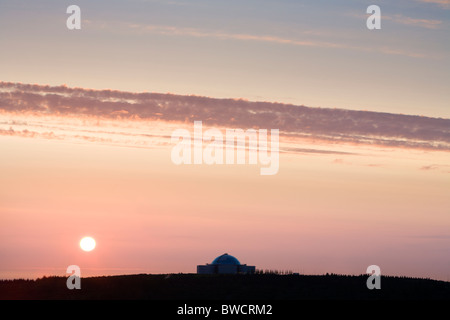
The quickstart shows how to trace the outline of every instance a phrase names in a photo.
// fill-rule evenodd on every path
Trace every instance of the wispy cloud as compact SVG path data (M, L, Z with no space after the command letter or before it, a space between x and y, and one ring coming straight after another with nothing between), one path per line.
M450 9L450 0L416 0L423 3L427 3L436 4L445 9Z
M427 56L422 53L401 50L397 48L378 47L360 46L342 42L326 41L321 41L314 39L296 39L271 35L261 35L242 33L232 33L221 31L207 31L202 29L181 27L156 25L146 25L131 23L125 26L134 32L176 36L184 36L202 38L211 38L227 40L252 41L262 42L285 45L323 48L334 49L343 49L367 52L376 52L391 55L401 55L416 58L423 58ZM305 36L310 36L312 32L304 31Z
M431 170L443 170L448 172L450 165L434 164L429 164L431 165L427 165L420 167L420 170L428 171Z
M421 170L433 170L438 168L438 166L434 164L430 165L423 166L419 169Z
M94 121L117 120L126 123L132 121L150 121L164 123L164 126L186 124L192 125L194 120L202 120L205 126L248 128L277 128L285 139L290 140L301 139L349 144L363 144L407 148L418 148L450 151L450 119L446 119L375 112L320 108L311 108L303 106L264 102L252 102L239 99L215 99L206 97L151 93L137 93L109 90L95 90L62 86L55 87L14 83L0 82L0 114L14 114L20 116L27 115L35 117L64 117L78 119L78 126L82 126L83 121ZM18 132L23 136L32 136L30 125L23 121L12 122L7 120L0 124L1 134L10 135ZM134 135L153 137L168 135L164 130L146 135L145 130L137 132L127 131L124 125L122 130L125 134L116 131L110 132L98 132L110 137L115 134L120 134L120 138L125 140ZM57 133L57 130L49 129L48 124L43 123L45 128L41 130L41 134ZM285 151L307 152L312 150L301 149ZM80 137L86 133L77 133ZM67 129L58 127L59 131Z
M145 32L168 35L174 35L207 38L229 39L234 40L245 40L265 42L281 44L285 44L301 46L306 46L330 48L345 48L346 45L337 43L311 40L298 40L268 35L260 35L240 33L229 33L221 31L209 31L193 28L178 27L172 26L150 25L129 24L128 27L139 32Z
M386 20L391 21L395 23L400 24L423 28L430 29L437 29L441 28L444 24L442 20L418 18L409 17L401 14L397 14L391 15L384 13L382 13L381 21ZM367 18L370 14L362 14L358 12L350 12L346 15L354 17L362 20Z
M436 29L440 28L443 22L443 21L439 20L418 18L412 18L398 14L393 16L385 15L384 14L383 19L391 20L392 21L400 24L413 26L425 28L430 29Z

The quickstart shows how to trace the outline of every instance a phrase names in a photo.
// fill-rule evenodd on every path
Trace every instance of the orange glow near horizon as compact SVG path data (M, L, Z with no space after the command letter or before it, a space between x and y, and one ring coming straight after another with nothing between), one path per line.
M164 132L164 123L141 123L134 136L117 136L117 141L104 139L104 133L94 133L90 139L73 139L77 134L64 123L65 139L34 137L0 136L4 156L0 161L3 182L0 187L1 234L4 240L1 245L0 277L33 277L52 274L63 275L68 265L79 264L83 276L136 273L194 272L196 265L208 262L221 253L228 252L246 263L261 269L287 269L307 274L326 273L362 274L368 265L378 264L384 274L418 276L447 280L450 261L448 253L450 223L448 190L449 152L344 144L296 142L301 152L280 153L280 170L276 176L261 176L256 165L174 165L170 159L171 145L163 137L178 125L169 123ZM102 245L91 255L84 255L72 245L81 234L93 234ZM147 140L139 135L146 128L159 130L161 138ZM337 151L328 153L309 152L314 149ZM282 139L282 145L293 143Z
M368 30L367 1L265 1L258 5L251 1L80 1L81 29L67 29L67 3L60 1L22 1L0 1L0 279L65 276L68 265L79 265L82 277L142 273L196 273L196 265L208 263L225 252L258 269L289 270L303 274L365 274L368 266L379 265L382 275L421 277L450 281L450 7L449 0L382 1L381 29ZM202 121L203 131L216 128L221 132L203 141L211 157L222 154L211 146L228 129L259 130L279 130L279 158L276 175L261 175L261 168L274 168L259 159L257 164L204 164L174 164L172 133L179 128L193 134L195 121ZM89 253L80 248L80 239L90 235L98 245ZM190 136L192 144L181 151L197 150L192 145L201 139ZM258 148L236 146L247 153Z

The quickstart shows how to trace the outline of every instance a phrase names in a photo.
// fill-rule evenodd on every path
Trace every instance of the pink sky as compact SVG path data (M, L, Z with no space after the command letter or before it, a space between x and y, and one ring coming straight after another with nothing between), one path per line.
M295 147L301 151L280 154L280 170L275 176L260 176L260 165L174 165L170 159L171 143L167 138L175 128L192 128L193 124L168 123L148 120L133 121L106 119L98 122L66 116L37 116L2 113L4 134L0 136L2 148L0 198L0 278L24 277L29 278L52 274L65 275L66 267L73 264L81 266L82 276L95 275L141 273L195 272L197 264L208 263L224 252L234 255L243 262L264 269L290 270L307 274L335 273L360 274L371 264L379 265L383 274L413 276L449 280L450 260L450 244L449 151L402 148L298 139L293 142L281 137L282 148ZM86 234L96 238L97 246L93 252L82 252L78 243ZM18 133L27 128L28 136L5 134L10 126ZM29 134L40 130L48 134ZM138 134L156 134L152 138Z
M205 1L195 0L159 1L77 1L81 14L81 30L67 29L67 3L59 1L1 0L0 5L0 268L0 278L33 278L51 274L64 275L68 265L80 265L82 276L134 273L196 272L196 264L203 264L226 252L259 269L285 269L308 274L332 273L363 274L369 265L378 264L384 274L450 279L450 79L449 4L445 0L385 1L381 4L381 30L367 29L367 5L353 1L261 1ZM171 159L171 133L180 127L191 130L195 120L202 121L205 128L280 129L279 173L272 176L260 176L260 165L174 165ZM78 241L88 234L98 241L94 252L82 252Z

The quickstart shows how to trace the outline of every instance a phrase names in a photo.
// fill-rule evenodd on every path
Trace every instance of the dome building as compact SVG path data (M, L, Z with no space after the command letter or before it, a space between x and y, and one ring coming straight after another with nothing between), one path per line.
M238 259L231 255L226 253L222 255L215 258L211 264L201 265L197 265L197 274L251 274L255 273L255 266L248 266L245 264L241 264Z

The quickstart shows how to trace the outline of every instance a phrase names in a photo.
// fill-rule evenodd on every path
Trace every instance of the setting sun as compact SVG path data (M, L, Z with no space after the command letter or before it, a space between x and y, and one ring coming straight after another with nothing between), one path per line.
M96 244L95 240L91 237L83 237L85 238L81 239L80 244L81 249L88 252L93 250L95 248Z

